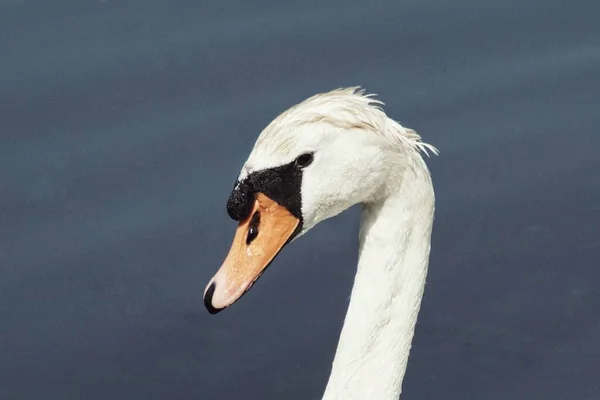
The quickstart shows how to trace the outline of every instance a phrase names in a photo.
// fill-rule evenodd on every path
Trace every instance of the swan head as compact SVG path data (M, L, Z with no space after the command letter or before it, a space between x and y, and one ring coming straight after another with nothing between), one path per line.
M420 152L437 152L435 148L420 141L420 137L413 131L388 118L379 107L381 103L356 88L349 88L316 95L282 113L263 130L256 142L235 184L227 205L228 215L239 223L230 251L221 267L205 289L204 302L209 312L216 313L232 304L248 291L283 247L321 222L340 213L355 204L376 201L386 195L389 187L398 183L397 168L411 168L416 163L423 163Z

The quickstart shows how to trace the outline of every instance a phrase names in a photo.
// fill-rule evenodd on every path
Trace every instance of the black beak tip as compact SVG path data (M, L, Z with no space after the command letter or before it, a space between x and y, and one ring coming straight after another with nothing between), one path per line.
M209 287L206 292L204 296L204 304L206 308L210 314L214 315L218 313L224 309L222 308L215 308L212 304L212 299L216 288L216 284L214 281Z

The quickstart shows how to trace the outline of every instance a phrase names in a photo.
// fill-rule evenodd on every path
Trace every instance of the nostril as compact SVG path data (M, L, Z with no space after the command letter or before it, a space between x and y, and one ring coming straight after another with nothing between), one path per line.
M206 292L204 296L204 304L210 314L216 314L222 310L223 309L219 309L215 308L212 304L212 299L216 288L216 284L214 281L209 287Z
M246 243L248 245L257 237L259 232L260 216L260 212L256 211L252 217L252 218L249 224L249 228L247 236Z

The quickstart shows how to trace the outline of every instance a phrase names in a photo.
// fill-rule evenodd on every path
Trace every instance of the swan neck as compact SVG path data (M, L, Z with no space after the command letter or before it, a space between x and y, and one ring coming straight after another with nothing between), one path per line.
M357 399L397 400L400 395L427 273L434 208L434 195L429 175L425 168L422 174L406 172L396 191L381 201L364 206L361 219L359 261L351 298L332 368L331 374L323 400L348 400Z

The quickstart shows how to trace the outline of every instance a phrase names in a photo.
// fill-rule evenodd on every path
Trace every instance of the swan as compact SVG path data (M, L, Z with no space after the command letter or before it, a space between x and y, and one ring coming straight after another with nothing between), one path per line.
M323 400L397 400L400 395L428 269L435 199L431 176L421 154L439 154L436 148L423 142L418 134L388 117L380 106L384 104L358 87L338 89L313 96L282 113L261 132L235 183L227 204L228 216L239 222L231 248L223 263L204 290L204 304L212 315L231 305L249 290L285 245L307 232L318 223L340 213L355 204L362 204L359 240L359 261L349 304Z

